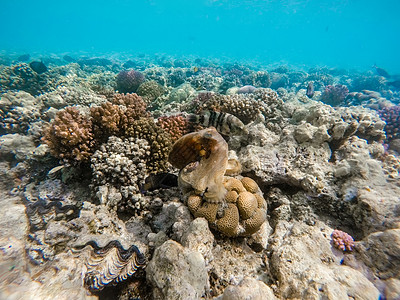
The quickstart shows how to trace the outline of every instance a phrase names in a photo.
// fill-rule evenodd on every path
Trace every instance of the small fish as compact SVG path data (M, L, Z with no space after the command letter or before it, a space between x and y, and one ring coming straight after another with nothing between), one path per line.
M381 76L389 79L391 76L387 71L381 68L376 66L376 63L375 65L371 67L375 68L377 74Z
M312 97L313 99L314 93L314 86L312 81L310 82L309 82L307 87L306 96L311 99Z
M16 59L19 61L25 62L25 61L29 60L30 56L30 54L24 54L20 56Z
M245 126L241 120L235 116L227 113L217 112L212 111L199 115L191 114L187 116L188 122L200 124L206 127L211 127L211 126L215 127L218 132L225 135L240 135L244 133L246 134L247 130Z
M193 72L196 73L199 71L198 67L195 66L193 69Z
M49 169L48 175L51 175L55 173L64 168L64 165L60 165L60 166L55 167L50 170Z
M29 64L29 65L32 70L39 74L41 74L47 71L48 69L43 62L34 61Z
M161 173L157 174L153 174L146 177L145 182L141 187L140 189L143 194L144 194L149 191L153 191L157 189L167 189L173 187L177 187L178 185L178 178L176 175L169 173Z

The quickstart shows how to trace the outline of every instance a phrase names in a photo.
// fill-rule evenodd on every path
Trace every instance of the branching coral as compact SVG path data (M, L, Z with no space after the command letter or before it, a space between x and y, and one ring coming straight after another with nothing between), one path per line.
M382 120L386 122L385 130L387 139L390 141L390 140L395 139L400 137L400 105L398 105L394 106L386 107L379 111L378 112Z
M68 107L58 112L55 118L47 127L44 131L43 141L48 144L53 155L62 159L68 160L85 161L92 155L95 143L93 136L91 119L81 114L76 107Z
M126 136L147 140L150 146L150 152L147 158L146 163L149 173L155 173L155 174L167 171L167 160L168 156L171 146L171 139L170 135L154 122L153 118L142 118L133 121L128 128L126 132Z
M334 247L343 251L352 251L354 247L354 239L347 233L340 230L334 230L331 235L332 241Z
M189 125L186 118L184 116L180 115L175 115L177 116L163 116L159 118L157 124L167 132L170 134L173 143L181 137L189 132Z
M117 94L114 95L112 102L108 102L104 103L100 106L91 107L91 115L93 120L95 136L101 140L106 140L110 135L124 136L128 127L132 124L133 121L139 119L139 118L148 116L146 109L146 105L142 98L136 94Z

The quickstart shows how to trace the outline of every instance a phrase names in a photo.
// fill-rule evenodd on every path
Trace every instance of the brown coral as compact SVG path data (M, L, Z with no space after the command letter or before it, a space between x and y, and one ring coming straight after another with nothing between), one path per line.
M144 82L140 85L137 91L137 94L141 96L146 103L149 103L155 100L159 97L165 92L165 88L153 80L152 80Z
M256 182L252 179L248 177L245 177L241 179L241 181L245 189L251 193L255 194L258 190L258 186Z
M43 140L50 148L52 154L57 157L68 160L85 161L92 155L95 143L93 137L91 120L87 117L81 114L76 107L68 107L57 113L55 118L44 131Z
M194 215L196 218L199 217L204 217L208 222L213 223L215 222L217 214L218 208L218 204L214 203L211 203L205 202L195 211Z
M264 222L266 218L265 217L265 211L264 211L260 209L256 209L253 215L249 218L244 221L244 227L245 231L244 235L250 235L258 231L261 226Z
M172 143L176 141L184 135L188 133L189 133L189 128L187 120L184 116L180 115L175 115L177 116L163 116L159 118L158 117L158 122L157 124L167 132L169 133L172 139Z
M224 216L221 218L217 220L216 225L218 230L226 235L230 237L238 235L239 215L238 208L233 204L232 203L228 203L228 207L224 212Z
M245 220L251 217L258 206L258 204L257 200L254 195L254 194L251 193L246 191L247 192L241 192L237 200L237 204L241 218Z
M127 129L126 134L127 136L147 140L150 146L150 152L147 158L147 163L146 163L148 171L155 174L165 172L167 169L167 165L168 155L170 151L171 147L171 137L160 127L156 124L152 118L139 118L138 120L134 120Z
M114 135L120 137L125 135L127 129L133 121L143 117L148 117L149 114L146 110L146 104L141 97L136 94L120 94L118 93L114 95L112 102L108 102L104 103L100 106L91 107L91 116L93 120L95 134L97 139L105 141L109 136Z

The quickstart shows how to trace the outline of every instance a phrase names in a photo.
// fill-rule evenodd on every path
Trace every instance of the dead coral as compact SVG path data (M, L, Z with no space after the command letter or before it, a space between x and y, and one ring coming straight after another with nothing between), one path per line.
M95 143L93 136L91 119L81 114L79 110L75 107L68 107L57 113L55 119L44 129L43 140L50 148L52 154L57 157L63 159L68 160L85 161L92 155Z

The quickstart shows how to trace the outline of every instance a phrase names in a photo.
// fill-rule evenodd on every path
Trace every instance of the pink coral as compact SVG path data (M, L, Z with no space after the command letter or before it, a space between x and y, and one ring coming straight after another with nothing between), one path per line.
M379 114L382 120L386 122L385 130L387 138L389 141L400 137L400 105L395 105L397 106L392 106L383 108L383 109L378 111Z
M352 251L355 245L354 240L349 234L340 230L334 230L331 235L332 242L334 247L343 251Z

